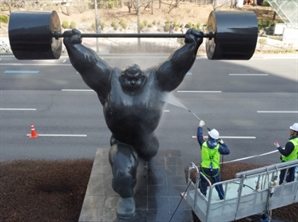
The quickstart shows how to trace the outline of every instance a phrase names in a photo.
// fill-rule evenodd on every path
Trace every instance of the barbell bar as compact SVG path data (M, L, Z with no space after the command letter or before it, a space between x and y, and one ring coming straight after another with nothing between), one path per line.
M206 51L208 59L215 60L223 59L232 60L247 60L251 58L254 53L257 41L258 29L258 23L255 13L251 11L212 11L209 16L206 26L206 33L202 33L202 37L207 38L205 42L206 46ZM59 17L56 11L50 12L13 12L10 17L9 24L9 38L12 51L15 57L20 60L41 59L57 59L61 56L62 46L62 42L60 38L67 37L67 32L61 33L62 28ZM108 38L184 38L186 34L180 33L167 34L147 33L81 33L82 38L95 38L99 37Z
M162 33L160 34L154 33L110 33L82 33L81 36L83 38L101 38L99 37L106 38L184 38L185 36L185 34L179 33L168 34ZM55 38L58 38L69 37L66 32L62 33L54 32L52 36ZM211 33L210 34L202 33L202 36L200 37L207 38L213 38L215 35Z

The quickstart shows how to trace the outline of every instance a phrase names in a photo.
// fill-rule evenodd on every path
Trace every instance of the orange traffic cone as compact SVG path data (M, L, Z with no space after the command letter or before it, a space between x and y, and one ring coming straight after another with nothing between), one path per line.
M31 124L31 136L30 134L29 138L38 138L38 134L36 133L35 128L33 124Z

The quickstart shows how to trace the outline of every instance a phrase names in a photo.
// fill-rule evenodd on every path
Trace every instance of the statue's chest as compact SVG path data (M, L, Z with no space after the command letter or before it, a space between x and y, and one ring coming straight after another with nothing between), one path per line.
M112 81L111 91L108 97L107 105L114 110L123 111L127 109L134 110L132 109L149 110L153 110L157 108L156 106L159 106L161 101L161 92L157 87L152 77L149 77L141 88L127 92L123 89L118 80Z

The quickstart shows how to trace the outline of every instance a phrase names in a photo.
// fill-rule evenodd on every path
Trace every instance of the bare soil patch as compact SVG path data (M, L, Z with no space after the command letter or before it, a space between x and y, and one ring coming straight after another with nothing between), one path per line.
M154 21L159 22L164 25L166 21L178 22L176 24L186 24L190 22L193 24L198 24L196 23L204 24L207 22L209 14L213 9L213 5L201 5L193 3L187 2L180 2L178 8L174 8L168 4L161 4L160 8L158 3L154 3L153 8L153 15L150 8L141 9L140 22L147 20L148 24ZM121 7L123 8L109 9L97 9L100 16L100 21L104 22L106 25L110 25L112 21L116 21L125 20L129 24L133 23L137 23L137 18L136 11L132 10L130 14L127 7ZM87 24L91 24L95 22L95 15L94 10L88 10L82 13L79 13L75 11L69 16L63 13L59 12L59 15L61 22L65 20L70 22L73 21L78 25L82 23ZM218 10L239 11L254 11L259 19L268 20L272 20L274 12L271 7L256 6L252 6L243 6L243 8L232 8L225 6L218 9ZM277 15L276 20L280 19Z
M76 159L74 160L19 160L0 162L0 221L10 222L55 221L68 222L78 221L92 167L93 160L89 159ZM239 172L260 167L265 165L250 164L246 163L230 163L223 165L222 175L222 179L226 180L234 178L235 174ZM295 204L274 210L272 216L290 221L297 221L298 215L298 204ZM242 222L247 221L243 219L237 221ZM195 217L193 221L199 221Z

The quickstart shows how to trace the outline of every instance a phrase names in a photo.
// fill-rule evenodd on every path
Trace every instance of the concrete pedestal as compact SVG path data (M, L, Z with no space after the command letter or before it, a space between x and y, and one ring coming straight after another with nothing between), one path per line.
M148 222L164 222L169 221L181 200L180 193L184 192L187 186L184 171L185 166L182 165L182 154L180 150L163 150L159 151L158 155L151 160L148 171L144 169L144 163L141 161L138 168L137 179L137 184L135 188L136 216L128 220L118 219L116 213L116 207L119 195L113 191L111 185L112 175L110 165L108 159L108 149L103 149L99 148L97 151L89 181L79 219L80 222L100 221L105 222L127 221ZM174 215L171 222L189 222L193 221L191 209L182 201Z

